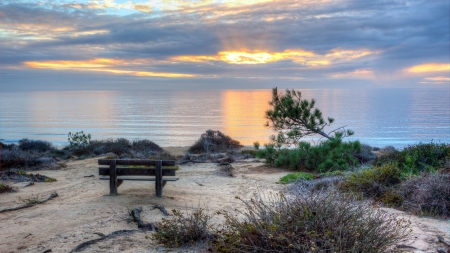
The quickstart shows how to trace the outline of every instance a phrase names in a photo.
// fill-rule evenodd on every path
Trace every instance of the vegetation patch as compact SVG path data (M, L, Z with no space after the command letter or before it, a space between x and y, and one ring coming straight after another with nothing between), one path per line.
M381 252L389 252L392 246L407 236L409 222L402 219L398 220L379 209L374 208L367 204L356 202L352 199L336 192L330 192L318 195L307 193L287 197L283 195L274 195L267 200L255 199L248 201L243 200L247 210L237 215L226 211L222 212L226 220L223 229L219 230L217 239L212 244L212 250L218 252L366 252L370 253Z
M2 184L0 182L0 194L3 193L8 192L12 192L13 190L11 186Z
M2 180L15 181L21 182L22 181L46 182L53 182L58 181L54 178L48 177L44 175L39 174L35 174L29 173L29 174L22 170L18 170L20 171L4 171L0 172L0 177Z
M312 180L314 177L314 175L310 173L304 172L298 172L296 173L291 173L281 178L279 182L283 184L287 184L295 181L302 180Z
M435 172L446 164L450 158L450 145L443 143L420 143L415 145L411 145L400 151L394 149L390 149L384 152L382 156L378 158L375 164L380 165L393 162L397 163L400 168L405 175L418 175L423 172Z
M394 162L380 166L377 166L372 168L353 173L344 179L341 189L345 191L349 191L355 193L362 193L366 197L378 198L382 197L385 192L390 190L390 188L400 184L401 180L401 171Z
M312 145L306 142L300 142L297 148L293 149L282 148L278 148L273 144L266 144L264 149L259 150L257 154L259 158L265 158L267 163L277 167L283 167L298 170L306 169L307 170L320 172L340 170L347 170L360 164L357 158L353 155L361 151L361 146L360 141L348 142L344 142L341 135L337 133L337 136L328 140L322 142L317 145Z

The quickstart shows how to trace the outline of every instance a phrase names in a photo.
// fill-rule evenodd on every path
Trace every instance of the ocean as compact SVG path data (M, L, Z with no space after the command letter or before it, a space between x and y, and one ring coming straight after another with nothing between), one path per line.
M0 138L2 142L16 142L23 138L49 141L59 146L67 144L67 133L81 131L91 134L93 139L126 138L131 140L138 139L148 139L164 147L171 146L190 146L208 129L219 130L246 145L252 145L255 140L265 144L274 132L265 126L265 111L270 108L271 90L184 90L182 91L44 91L34 92L0 93ZM355 134L347 140L357 140L375 147L383 147L389 145L400 148L421 142L441 142L450 143L450 88L446 86L442 88L398 89L307 89L301 90L303 98L316 100L316 107L322 111L324 118L332 117L336 120L327 131L342 126L354 130ZM320 137L313 137L310 141L317 141Z

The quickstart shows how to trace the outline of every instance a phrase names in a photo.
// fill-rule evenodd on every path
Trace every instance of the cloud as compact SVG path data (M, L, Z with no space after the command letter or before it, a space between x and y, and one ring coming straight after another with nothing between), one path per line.
M414 73L421 73L440 72L447 72L447 74L450 70L450 64L448 63L428 63L424 64L418 65L406 69L407 72Z
M347 78L368 79L374 79L375 77L375 75L373 71L369 69L357 69L357 70L349 72L336 73L331 75L332 78Z
M179 78L191 78L197 76L193 74L175 73L159 72L141 71L118 69L113 68L118 65L136 65L141 64L146 62L141 60L132 61L102 58L97 58L97 59L74 61L34 61L24 62L24 65L31 68L45 69L64 70L86 71L95 72L103 72L115 74L127 75L131 75L145 77L156 77Z

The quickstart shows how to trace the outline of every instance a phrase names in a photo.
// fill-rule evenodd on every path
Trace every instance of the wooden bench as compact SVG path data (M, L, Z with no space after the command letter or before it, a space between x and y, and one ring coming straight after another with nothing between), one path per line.
M168 178L164 176L175 176L176 169L172 168L165 168L162 166L175 166L175 161L167 160L148 160L126 159L98 159L98 165L107 165L110 167L99 167L99 176L110 176L108 177L101 177L100 180L110 180L110 195L117 195L117 188L122 184L124 180L145 181L155 181L156 196L162 197L162 189L168 181L176 181L179 179L172 177ZM119 166L147 166L142 168L124 167ZM140 177L130 177L132 176L142 176ZM149 168L150 166L154 166L154 168Z

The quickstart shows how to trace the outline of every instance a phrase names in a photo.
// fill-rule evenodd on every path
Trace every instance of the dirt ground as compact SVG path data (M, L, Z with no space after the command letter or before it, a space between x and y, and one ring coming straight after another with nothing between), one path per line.
M0 253L19 252L69 252L79 244L119 230L137 230L137 224L131 221L128 215L128 211L141 205L144 209L143 220L147 222L159 222L163 216L160 210L153 207L162 204L169 212L173 209L190 210L199 207L205 208L212 213L219 210L232 210L243 206L234 196L239 196L244 199L250 199L254 194L270 191L281 191L285 186L274 183L289 172L266 167L263 163L250 159L232 164L236 171L234 178L219 170L216 164L207 163L183 164L177 172L178 181L168 183L164 189L162 198L155 197L154 182L125 181L118 190L119 196L109 196L109 186L108 181L99 180L97 158L92 159L69 161L66 168L59 170L38 171L40 173L59 180L51 183L36 183L32 186L24 187L25 183L12 184L17 191L0 195L0 210L21 205L20 199L34 197L45 198L55 191L59 196L44 203L20 210L0 213ZM438 242L437 236L443 236L446 241L450 241L450 221L412 216L390 208L388 211L411 220L413 232L410 240L404 243L416 249L405 248L405 252L437 252L436 249L444 246ZM152 240L150 236L152 232L137 231L107 239L89 246L78 252L200 252L200 248L165 249Z

